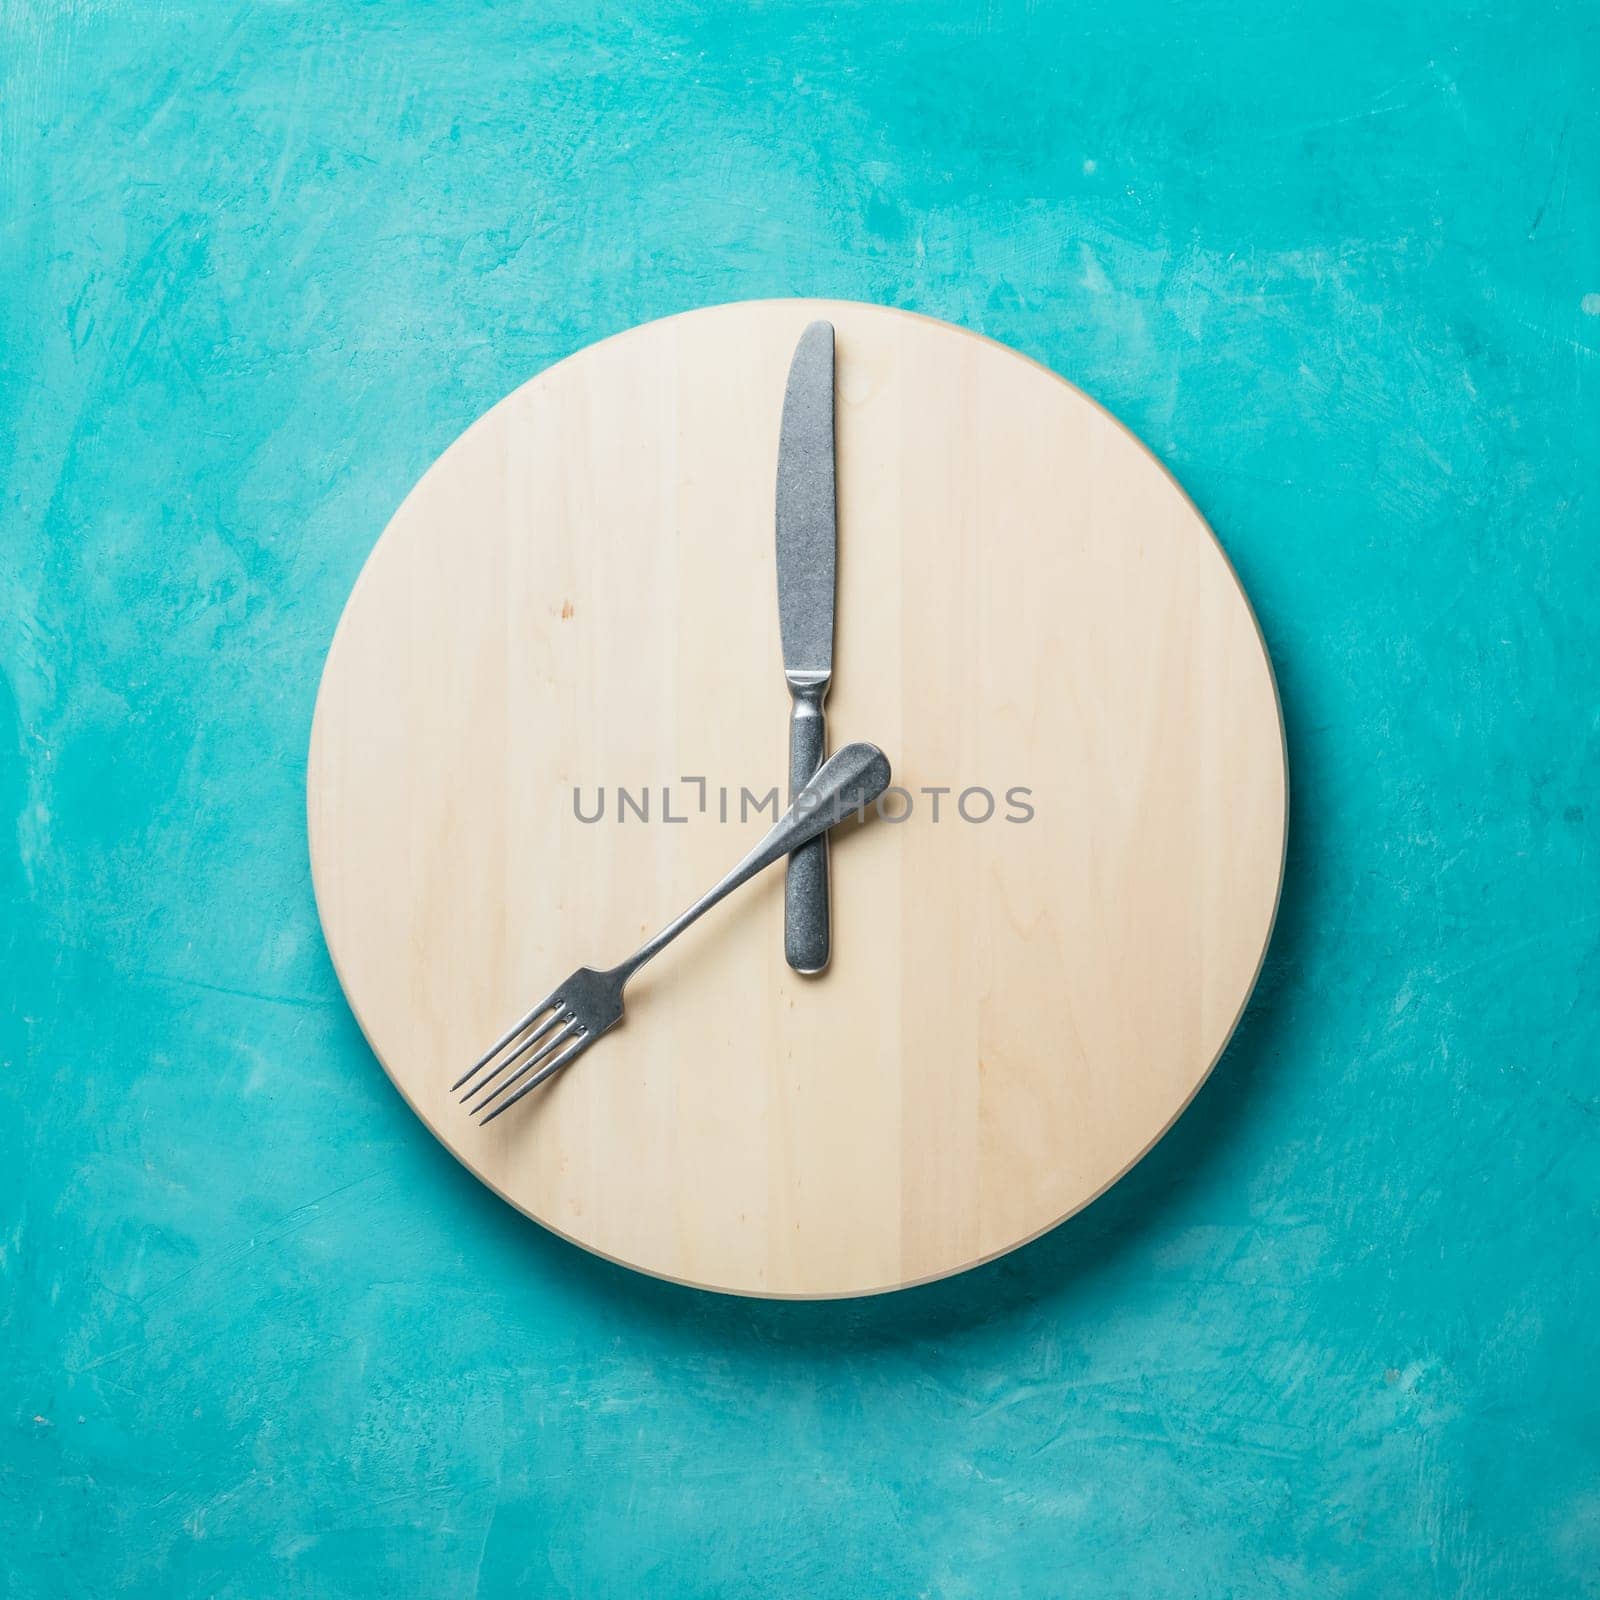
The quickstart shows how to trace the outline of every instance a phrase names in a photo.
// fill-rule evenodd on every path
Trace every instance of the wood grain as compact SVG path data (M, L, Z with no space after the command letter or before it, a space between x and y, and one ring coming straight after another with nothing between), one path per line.
M1177 1117L1225 1046L1261 965L1280 885L1288 798L1280 714L1266 651L1236 578L1193 505L1138 442L1076 389L1012 351L932 320L853 303L778 301L718 307L630 330L554 367L500 403L453 444L405 500L361 574L329 654L312 733L308 818L319 914L346 994L377 1056L424 1122L482 1181L564 1237L640 1270L729 1292L804 1297L870 1293L952 1273L1016 1246L1075 1211L1126 1171ZM775 449L786 367L800 329L819 315L838 327L840 566L832 740L879 742L916 804L904 822L872 821L834 840L835 964L820 981L797 977L782 959L782 873L773 871L694 929L634 983L626 1025L518 1111L481 1130L450 1101L446 1085L510 1019L575 965L614 963L724 871L767 824L739 804L784 779L788 722L777 635L772 517ZM651 790L651 821L617 820L617 787ZM990 821L963 821L955 801L968 788L996 796ZM579 822L573 789L589 813L605 788L605 820Z

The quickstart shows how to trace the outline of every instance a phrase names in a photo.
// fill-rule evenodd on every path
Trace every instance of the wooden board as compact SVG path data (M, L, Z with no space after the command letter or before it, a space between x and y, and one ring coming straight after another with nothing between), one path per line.
M1013 1248L1077 1210L1133 1165L1189 1102L1233 1030L1265 954L1281 878L1288 801L1281 719L1266 652L1238 581L1197 511L1138 441L1076 389L1010 350L935 321L859 304L786 300L716 307L634 329L550 368L471 426L405 500L362 573L332 645L317 705L309 771L310 840L319 913L343 986L375 1053L426 1125L485 1183L565 1238L643 1271L730 1292L803 1297L863 1294L947 1275ZM882 745L915 805L908 819L859 827L834 848L835 963L818 981L794 976L783 960L781 868L717 910L634 981L626 1024L548 1088L483 1130L450 1100L446 1086L509 1020L579 963L612 965L728 868L770 821L739 807L784 779L788 712L777 637L773 525L775 451L786 368L800 329L818 315L837 325L840 558L833 745L864 737ZM995 795L990 821L963 821L954 802L967 789ZM618 817L617 788L650 791L650 822Z

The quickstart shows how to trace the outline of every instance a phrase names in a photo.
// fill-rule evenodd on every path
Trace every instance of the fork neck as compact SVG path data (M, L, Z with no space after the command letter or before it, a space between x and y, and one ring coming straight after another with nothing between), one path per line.
M732 891L798 847L822 834L849 812L861 813L883 793L890 780L890 765L877 747L859 742L846 746L828 759L794 799L786 813L730 872L631 956L611 970L620 987L679 934Z
M612 974L617 980L619 988L627 983L635 974L695 921L750 876L750 862L748 857L705 895L696 901L625 960L612 969Z
M798 802L754 848L716 884L613 970L620 986L692 924L734 890L787 853L799 842L794 836L798 832L808 837L825 830L831 819L822 813L809 810L802 812Z

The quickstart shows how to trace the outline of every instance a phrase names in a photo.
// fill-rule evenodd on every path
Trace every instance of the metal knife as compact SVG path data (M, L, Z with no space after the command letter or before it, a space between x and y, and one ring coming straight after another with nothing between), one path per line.
M785 678L792 697L790 732L790 788L796 793L811 779L827 753L823 705L832 676L837 532L834 421L835 330L829 322L816 320L805 329L793 355L784 399L777 466L776 531L779 616ZM828 965L831 943L828 842L826 833L791 853L785 871L785 953L789 966L803 974L819 974Z

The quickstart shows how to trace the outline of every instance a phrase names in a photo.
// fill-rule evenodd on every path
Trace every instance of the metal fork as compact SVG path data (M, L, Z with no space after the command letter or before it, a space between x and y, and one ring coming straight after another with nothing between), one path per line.
M624 1017L623 987L635 973L708 910L748 880L851 814L861 815L888 787L892 771L884 754L870 743L853 743L842 748L819 768L788 810L748 855L710 890L617 967L601 971L581 966L516 1024L451 1087L486 1125L571 1063Z

